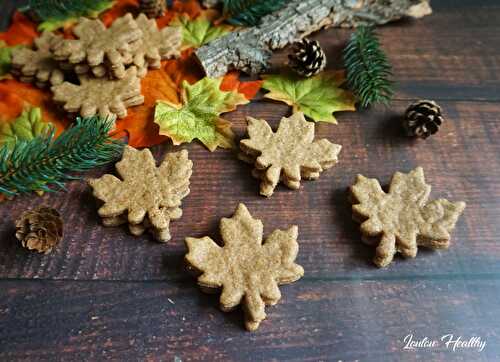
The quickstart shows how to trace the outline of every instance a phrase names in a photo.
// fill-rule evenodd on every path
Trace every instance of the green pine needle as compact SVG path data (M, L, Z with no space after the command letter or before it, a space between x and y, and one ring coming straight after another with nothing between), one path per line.
M363 107L367 107L372 104L377 103L388 104L394 93L393 86L393 82L389 79L392 75L392 68L386 56L381 48L377 37L372 28L368 27L359 27L352 35L344 50L344 61L347 71L347 81L350 88L355 93Z
M110 138L109 133L113 126L112 120L106 120L95 116L83 119L77 118L75 125L63 132L59 137L55 139L53 127L48 133L28 141L19 140L10 148L4 145L0 150L0 192L7 196L13 196L34 191L55 191L49 186L55 186L56 189L64 189L64 182L78 178L68 174L75 172L82 172L103 165L116 159L121 155L124 143Z
M34 15L37 21L44 22L62 22L69 19L74 19L83 16L95 16L101 12L111 7L113 3L113 0L30 0L28 4L19 10L23 12L28 12Z
M262 17L284 7L287 2L286 0L224 0L224 12L229 18L227 21L231 24L239 26L255 26L259 24Z

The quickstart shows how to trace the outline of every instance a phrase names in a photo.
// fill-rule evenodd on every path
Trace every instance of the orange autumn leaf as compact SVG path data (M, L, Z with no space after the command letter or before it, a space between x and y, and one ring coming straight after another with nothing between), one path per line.
M221 84L220 89L223 91L227 91L236 90L243 95L249 100L253 99L261 88L263 81L259 80L254 81L240 82L239 75L241 74L237 71L231 71L225 75Z
M172 6L163 16L156 19L158 27L162 28L168 25L174 17L178 14L184 14L188 15L192 20L202 13L202 8L199 1L195 0L181 1L175 0Z
M115 134L119 137L127 135L129 145L136 147L147 147L161 143L165 141L167 137L159 135L159 128L154 122L154 109L156 100L161 99L167 100L175 103L179 102L177 90L177 86L166 71L164 65L162 68L157 70L150 70L141 82L142 92L145 98L144 104L136 107L129 108L127 117L117 121Z
M104 12L100 17L101 20L108 28L114 20L128 13L135 14L138 10L139 4L139 0L118 0L112 8Z
M11 24L6 32L0 33L0 40L4 41L9 45L18 45L22 44L27 45L31 45L33 41L38 35L37 29L37 25L33 22L27 17L20 12L16 12L13 17Z
M182 1L176 0L170 8L166 12L164 15L156 19L158 27L162 28L168 25L175 15L181 13L186 14L192 18L196 17L201 13L202 9L199 1L195 0ZM101 19L106 26L110 26L114 20L128 13L137 14L139 10L139 0L118 0L114 6L109 10L102 14Z
M116 128L116 137L122 137L127 134L129 145L135 147L147 147L162 143L168 138L159 134L159 127L154 122L155 105L157 100L162 100L178 104L179 98L180 85L184 79L192 84L203 78L202 72L192 58L189 52L185 52L180 59L166 61L162 62L162 68L158 70L150 70L141 82L142 92L145 98L145 103L140 106L129 108L127 117L117 121ZM223 78L220 89L224 91L231 91L236 90L250 100L254 97L260 88L262 81L239 82L239 72L234 71L229 73Z
M177 59L167 60L165 63L165 69L179 89L181 85L183 80L185 80L192 84L203 78L204 72L195 58L193 54L195 49L187 49L181 53L181 57Z
M15 118L21 114L25 106L29 105L42 108L42 118L46 121L52 122L55 126L58 135L69 123L61 113L57 109L51 100L52 96L49 91L40 89L30 84L23 83L16 80L5 80L0 83L0 114L3 120L10 120Z

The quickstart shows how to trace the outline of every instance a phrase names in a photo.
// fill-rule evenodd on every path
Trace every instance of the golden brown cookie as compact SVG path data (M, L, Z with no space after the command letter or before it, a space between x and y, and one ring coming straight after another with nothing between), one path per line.
M103 225L106 226L113 227L128 224L129 230L132 235L139 236L143 234L148 231L154 236L157 241L161 242L165 242L171 239L170 231L168 226L162 229L155 229L149 222L148 218L145 218L143 222L139 224L133 224L129 223L126 215L118 215L120 216L108 217L103 217L102 220ZM182 218L182 210L178 207L174 208L162 208L161 210L168 222Z
M174 153L167 154L158 168L149 148L139 151L127 145L121 161L115 165L120 178L107 174L98 179L89 179L89 184L93 189L94 196L105 203L99 210L99 214L103 219L103 223L108 226L120 225L126 219L130 225L134 225L131 231L135 234L140 234L150 227L159 241L166 241L171 238L168 232L170 219L180 218L181 214L180 210L181 200L189 194L189 181L192 171L192 163L188 158L188 152L184 150Z
M222 293L220 297L220 306L223 311L229 311L242 303L245 314L245 325L248 330L252 331L257 329L262 320L266 319L265 305L274 305L282 298L278 285L291 283L301 278L304 273L303 268L295 262L299 247L296 240L298 235L298 226L293 226L286 230L274 230L263 243L263 225L261 221L252 217L244 204L240 204L232 218L223 218L220 223L220 231L223 242L222 248L209 237L199 238L186 238L188 253L185 257L187 263L193 270L202 273L198 278L198 284L206 291L222 288Z
M14 48L12 52L12 67L11 72L24 82L34 82L37 86L41 88L47 85L56 85L61 84L64 80L64 74L54 59L50 49L52 45L60 42L63 38L50 32L43 32L41 36L34 39L34 49L23 47Z
M99 67L104 64L112 75L117 78L121 78L125 77L125 65L128 59L124 59L124 54L131 53L131 45L142 37L142 33L131 14L128 14L115 20L112 25L108 28L98 19L91 20L86 18L81 18L79 22L75 27L73 31L77 39L66 39L53 45L52 49L54 57L57 61L73 64L85 64L91 67Z
M341 149L341 145L333 144L325 139L314 141L314 124L305 120L303 113L299 112L287 118L283 117L277 131L274 133L266 121L247 117L249 138L241 140L240 145L242 152L239 156L241 160L255 164L254 176L262 180L260 188L261 195L270 197L280 180L291 189L299 189L301 178L312 179L317 179L322 171L331 167L338 162L338 155Z
M54 101L61 104L66 112L78 113L83 117L89 117L97 114L103 117L113 117L124 118L127 114L127 107L139 105L144 103L144 98L141 94L140 81L136 74L136 69L133 67L127 70L124 79L118 79L96 78L83 75L79 77L81 85L65 82L51 88L54 95Z
M182 41L182 32L180 27L166 27L159 30L155 19L148 19L146 15L140 14L135 20L143 34L142 38L132 45L132 49L133 64L140 69L146 69L148 68L159 69L162 60L180 56L180 49Z
M419 245L433 249L445 249L449 247L450 239L450 234L466 205L464 202L450 202L445 199L439 199L428 202L431 187L425 183L423 168L419 167L407 174L396 172L391 181L388 193L384 192L376 179L370 179L358 174L355 184L350 188L350 195L354 220L361 223L361 232L365 240L372 244L375 237L379 240L374 261L377 266L384 267L391 263L395 254L400 253L405 257L415 258Z

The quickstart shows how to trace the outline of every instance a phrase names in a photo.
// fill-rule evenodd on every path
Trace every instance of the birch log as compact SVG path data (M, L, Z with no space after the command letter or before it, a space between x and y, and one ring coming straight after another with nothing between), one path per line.
M406 16L419 18L431 13L430 0L292 0L282 9L263 18L260 25L234 32L213 41L197 50L195 55L208 77L218 77L227 73L231 69L237 69L251 74L262 73L268 66L268 61L273 50L282 48L320 29L333 26L342 27L355 27L361 25L380 25Z

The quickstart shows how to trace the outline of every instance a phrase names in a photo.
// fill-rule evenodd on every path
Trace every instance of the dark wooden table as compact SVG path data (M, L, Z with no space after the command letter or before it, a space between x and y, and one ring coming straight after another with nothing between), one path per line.
M0 206L0 360L175 360L216 360L469 361L500 361L500 121L500 4L497 0L433 1L434 15L419 21L402 21L379 29L380 37L394 67L397 93L389 108L380 107L339 115L339 125L317 124L317 135L343 145L339 164L315 182L304 182L299 192L280 187L270 200L258 196L258 184L250 175L250 168L228 151L209 152L197 143L186 146L194 163L190 195L184 200L184 218L171 224L173 239L167 244L156 243L149 237L132 237L122 228L104 228L99 224L95 202L85 182L70 182L67 192L21 197ZM218 310L218 297L201 293L194 279L183 270L184 237L209 235L217 239L219 218L231 215L239 201L245 203L254 215L264 221L265 233L294 224L299 226L300 252L297 260L306 269L302 280L281 288L283 297L277 306L267 308L268 318L254 334L244 331L241 310L226 314ZM387 182L395 170L411 171L417 164L424 167L428 183L433 186L432 196L466 201L468 205L453 234L451 249L439 252L420 250L416 260L398 259L388 268L380 271L370 263L374 250L360 242L359 227L352 222L346 191L358 172ZM27 208L46 203L62 211L65 221L66 238L52 254L45 256L25 252L14 238L12 220ZM425 141L413 141L402 136L398 120L408 103L418 98L434 99L442 105L447 120L438 135ZM288 113L288 107L259 99L228 115L240 137L244 134L246 115L269 119L275 127L279 118ZM433 340L450 333L465 340L477 336L488 343L482 352L470 347L453 350L442 345L405 351L403 338L408 335ZM334 29L317 33L333 67L340 67L340 51L351 31ZM2 9L2 23L5 27L15 1L9 1ZM158 159L174 148L168 144L153 149ZM110 166L87 175L96 177L114 168ZM285 57L277 54L276 64Z

